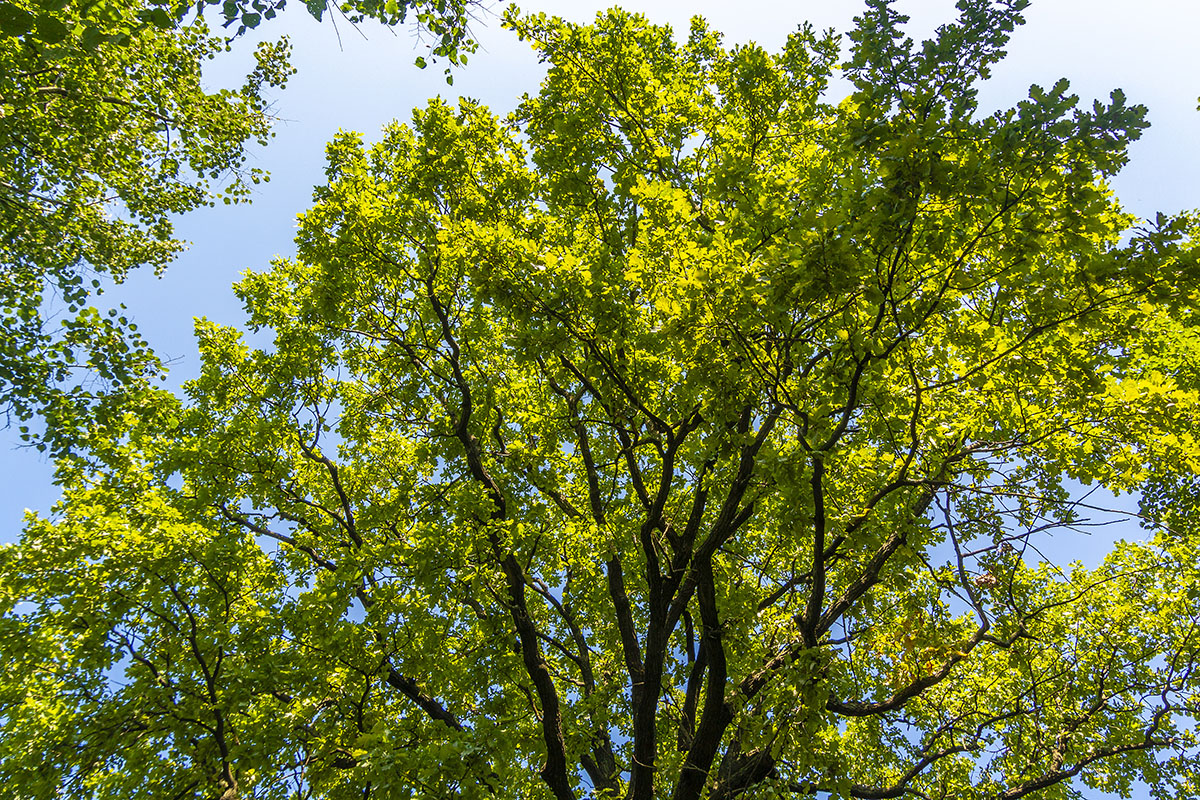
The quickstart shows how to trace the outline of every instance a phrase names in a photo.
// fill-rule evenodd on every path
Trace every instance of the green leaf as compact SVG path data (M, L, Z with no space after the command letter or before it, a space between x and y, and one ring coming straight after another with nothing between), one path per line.
M162 8L155 7L144 11L139 14L140 18L157 28L164 30L174 27L175 23L174 19Z
M3 2L0 6L0 32L8 36L22 36L33 30L34 24L34 15L30 12L13 4Z
M61 42L67 37L68 31L66 24L62 20L49 16L38 16L36 23L36 38L44 43L52 45Z

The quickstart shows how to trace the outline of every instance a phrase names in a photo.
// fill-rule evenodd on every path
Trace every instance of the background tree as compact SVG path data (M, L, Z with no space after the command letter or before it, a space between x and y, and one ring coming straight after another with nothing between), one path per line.
M287 42L258 47L257 66L239 90L205 91L201 66L227 47L223 39L210 35L203 24L161 30L139 20L144 6L126 3L21 5L4 3L0 47L0 231L0 316L0 407L23 421L43 413L48 436L41 442L60 451L87 439L89 430L108 426L160 367L131 323L116 309L105 316L90 305L90 293L141 265L161 271L183 245L172 238L172 216L211 202L216 188L227 200L245 198L261 171L244 167L248 141L266 142L271 122L263 89L283 86L289 74Z
M751 46L728 50L698 21L684 44L640 18L614 12L585 28L542 17L508 20L550 64L542 89L504 123L476 105L433 103L369 148L349 133L330 144L328 182L300 224L298 257L240 283L253 331L274 331L274 346L251 350L234 329L201 323L202 375L113 449L125 468L74 482L55 521L31 519L23 544L3 551L3 650L13 656L1 687L0 775L29 794L263 797L712 797L1070 797L1081 784L1124 793L1140 778L1164 798L1197 794L1198 567L1190 488L1197 473L1196 261L1190 216L1136 223L1103 185L1145 123L1120 94L1082 110L1063 82L991 117L976 113L974 85L997 59L1025 3L961 2L961 17L918 48L899 34L900 15L879 0L860 18L846 68L856 92L836 107L821 100L838 54L835 39L799 31L776 56ZM1087 483L1142 495L1149 542L1119 545L1096 569L1038 563L1042 536L1088 524Z
M204 64L231 46L226 38L212 35L200 16L186 23L191 4L7 0L0 4L0 311L0 410L23 421L42 414L47 435L38 442L62 453L130 408L160 365L120 308L106 315L91 307L91 294L109 281L121 282L132 267L164 268L183 247L172 235L172 217L223 197L226 202L248 199L252 185L266 177L261 170L246 167L246 146L266 143L272 122L264 89L283 87L290 72L287 40L257 48L257 65L239 89L207 90L201 77ZM430 38L432 55L460 65L475 46L468 29L474 2L354 2L337 8L354 22L370 17L389 25L402 24L410 11L418 32ZM221 8L227 26L237 22L236 34L275 14L284 3L230 2ZM309 11L319 19L326 5L309 3Z

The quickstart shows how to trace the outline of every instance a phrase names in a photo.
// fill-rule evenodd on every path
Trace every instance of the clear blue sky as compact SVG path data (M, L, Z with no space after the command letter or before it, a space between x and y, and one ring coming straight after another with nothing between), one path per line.
M511 109L523 92L535 92L542 72L531 52L498 25L498 17L483 17L476 29L484 45L449 88L437 67L417 70L411 61L425 49L407 30L392 31L371 24L358 31L346 24L315 23L297 2L281 18L263 25L262 34L291 36L298 73L276 99L277 137L268 148L253 151L252 165L269 169L273 180L258 191L251 206L209 208L181 219L178 231L192 246L159 280L149 273L135 274L126 285L99 300L126 303L154 347L172 361L172 386L194 376L198 363L192 337L192 318L202 315L220 323L239 324L243 315L229 287L244 270L264 269L272 257L291 254L294 217L308 206L313 185L322 182L323 146L339 128L361 131L370 139L392 118L407 119L411 109L435 95L473 97L502 112ZM1137 7L1124 0L1036 0L1003 61L980 96L985 110L1008 106L1023 98L1031 82L1048 85L1065 75L1085 103L1121 86L1131 100L1149 106L1152 129L1134 146L1132 163L1114 183L1127 208L1141 215L1200 206L1200 114L1195 110L1200 89L1200 50L1193 39L1200 28L1200 5L1189 0L1142 0ZM850 0L638 2L624 4L685 32L691 15L702 15L732 43L753 40L773 50L803 21L845 32L862 6ZM34 451L19 449L13 431L0 431L5 457L0 466L0 542L18 538L24 508L47 512L58 494L50 482L51 466ZM955 15L953 0L901 0L899 8L911 15L910 32L918 40ZM250 64L251 37L212 65L212 86L238 83ZM521 6L585 21L608 4L582 0L541 1Z

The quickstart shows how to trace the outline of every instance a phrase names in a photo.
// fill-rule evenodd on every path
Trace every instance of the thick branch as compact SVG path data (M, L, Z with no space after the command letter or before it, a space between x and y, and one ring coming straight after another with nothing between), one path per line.
M453 331L448 310L438 299L431 279L427 285L429 302L440 324L442 338L449 350L447 358L452 370L453 380L461 398L460 410L454 432L464 449L468 471L472 478L485 488L493 504L488 534L494 555L505 575L512 619L515 627L524 666L534 686L541 708L542 735L546 750L546 762L539 774L559 800L574 800L575 794L569 774L562 731L560 702L554 682L540 649L537 631L530 615L525 595L527 580L524 570L513 552L503 552L501 539L494 527L507 521L507 504L503 491L483 463L481 446L470 430L471 415L474 407L471 388L462 371L461 351Z

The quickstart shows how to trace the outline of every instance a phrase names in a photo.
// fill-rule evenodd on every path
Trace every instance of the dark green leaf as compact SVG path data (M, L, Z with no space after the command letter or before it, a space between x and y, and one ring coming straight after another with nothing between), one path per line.
M9 36L20 36L28 33L34 28L34 15L27 10L8 3L0 3L0 32Z

